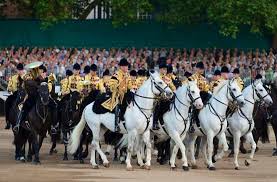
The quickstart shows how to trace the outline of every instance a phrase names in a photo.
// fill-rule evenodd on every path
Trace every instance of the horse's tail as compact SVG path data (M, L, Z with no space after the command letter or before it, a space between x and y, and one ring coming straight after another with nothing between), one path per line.
M77 150L79 146L80 142L80 137L82 133L82 132L85 127L86 122L84 114L85 114L86 109L85 108L82 114L81 119L77 126L74 129L71 135L69 142L68 149L71 154L74 154Z

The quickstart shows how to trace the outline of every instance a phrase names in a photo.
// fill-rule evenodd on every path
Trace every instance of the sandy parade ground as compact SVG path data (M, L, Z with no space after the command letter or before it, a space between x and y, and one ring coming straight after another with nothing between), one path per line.
M216 163L217 171L208 171L202 160L198 160L199 169L191 170L189 172L185 172L181 169L180 160L178 162L179 169L176 171L171 171L168 165L161 166L157 164L155 156L152 157L152 163L151 170L149 171L144 170L135 165L135 160L133 160L133 166L135 167L135 171L126 171L125 165L119 164L119 162L112 162L110 168L105 168L102 166L97 170L92 169L88 157L85 161L85 164L81 164L77 161L73 161L71 156L69 161L62 161L63 147L62 143L57 145L58 153L51 156L48 154L50 147L50 137L46 138L40 154L41 165L34 165L31 163L22 163L14 160L14 147L12 143L13 139L13 135L11 130L4 130L4 118L1 118L0 127L0 181L13 181L22 182L33 181L37 182L44 181L88 181L92 182L97 181L116 181L120 182L147 181L155 182L192 181L218 182L219 181L232 182L237 181L248 182L259 181L264 182L268 181L277 182L277 157L273 157L271 156L274 145L272 131L271 134L271 143L263 144L259 143L258 146L260 149L256 154L253 162L250 167L244 166L244 160L247 155L241 153L239 161L241 166L239 171L234 170L234 166L232 162L232 158L225 157L223 160Z

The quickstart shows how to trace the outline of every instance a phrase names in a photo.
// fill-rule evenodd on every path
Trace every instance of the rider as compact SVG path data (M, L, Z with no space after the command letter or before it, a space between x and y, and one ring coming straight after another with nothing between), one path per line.
M154 112L153 119L153 123L152 130L159 130L158 121L162 116L168 109L168 107L170 103L170 101L166 100L161 100L156 106ZM173 83L171 78L167 77L167 65L165 63L161 63L159 66L159 70L161 79L167 84L172 91L175 91L176 89L176 88ZM162 121L160 121L161 123L162 125Z
M128 72L128 68L129 64L127 60L127 59L124 58L120 60L119 65L119 70L113 75L109 81L108 86L112 94L111 98L101 104L103 107L111 111L115 110L115 132L119 132L120 128L119 127L119 122L120 120L124 120L124 114L127 107L126 103L123 102L126 100L123 100L126 93L127 93L128 87L128 83L130 79L129 73Z
M137 72L135 70L131 70L130 73L130 80L128 82L128 90L134 91L134 92L138 89L137 76Z
M68 77L68 82L67 84L63 84L64 89L63 87L62 89L66 91L65 92L64 94L69 94L70 92L74 92L76 91L80 93L80 82L82 79L80 75L80 68L81 68L79 64L77 63L76 62L73 66L73 75L72 75Z
M147 79L146 75L145 70L141 69L139 71L138 69L137 76L137 87L140 88L140 86L144 83L145 79L146 81Z
M111 78L110 73L108 69L107 69L103 72L103 76L101 80L101 81L105 89L105 91L108 87L108 82L110 79Z
M240 76L240 72L238 68L235 68L233 71L233 76L241 90L242 91L244 87L244 82L241 78Z
M221 71L219 70L215 70L214 74L213 81L210 82L210 90L213 94L213 89L218 85L219 81L223 79L221 76Z
M70 70L66 70L66 77L65 78L61 80L60 85L61 83L61 95L65 95L66 93L67 86L69 78L69 77L73 75L73 72Z
M182 84L178 78L178 77L175 76L173 72L173 68L172 65L168 65L167 68L167 75L166 73L167 77L171 79L173 83L176 88L180 86L182 85L180 84Z
M8 120L8 116L10 109L12 106L12 104L16 98L18 90L23 87L23 78L25 73L23 64L22 63L18 63L20 64L17 64L17 74L13 75L9 80L7 90L13 95L11 95L6 99L5 106L6 121L6 125L5 129L10 129L11 124L10 123Z
M194 81L193 80L197 81L197 85L200 91L200 96L202 100L203 104L207 104L208 101L211 96L210 92L209 94L210 86L205 77L204 78L205 70L203 62L198 62L196 65L196 72L191 76L190 76L188 80L190 81ZM192 117L194 121L196 121L197 126L200 126L200 122L198 118L198 116L199 110L198 110L195 108L193 108ZM190 130L193 131L194 131L193 125L192 124Z
M26 74L23 79L24 81L24 90L25 90L27 94L23 102L23 106L19 114L17 119L16 124L13 129L14 133L18 133L21 122L25 120L29 112L34 105L37 97L38 95L37 91L37 87L39 86L43 79L40 77L39 72L39 66L42 65L42 62L34 62L27 65L25 66L30 69L29 74Z

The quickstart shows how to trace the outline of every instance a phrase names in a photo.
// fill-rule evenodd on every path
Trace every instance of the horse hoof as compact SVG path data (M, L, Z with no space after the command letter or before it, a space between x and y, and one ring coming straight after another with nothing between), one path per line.
M245 166L250 166L250 164L246 159L245 162Z
M125 161L121 161L120 164L125 164Z
M182 167L184 171L189 171L189 167L188 166L184 166Z
M27 157L27 162L32 162L32 157Z
M25 163L26 161L24 157L20 157L20 162Z
M274 149L272 155L273 156L277 156L277 149Z
M145 165L144 164L144 169L147 170L151 170L151 166Z
M214 154L212 157L212 162L215 163L216 163L215 156Z
M194 169L198 169L198 166L196 165L192 165L192 167L190 168Z
M171 167L170 170L175 171L177 171L177 167L175 166L173 167Z
M133 167L127 167L126 170L129 171L134 171Z
M110 153L109 152L105 152L105 155L110 155Z
M212 166L210 167L209 168L210 171L215 171L216 169L216 168Z
M99 169L99 166L97 165L92 165L92 169Z
M235 170L239 170L239 167L235 167Z
M137 165L141 168L139 169L145 169L145 165L139 165L139 164Z
M64 161L68 161L68 157L64 157L63 159Z
M103 165L105 168L109 168L110 167L110 163L103 163Z
M33 164L36 165L40 165L41 164L39 160L35 161L33 161Z
M80 164L84 164L84 160L82 158L80 161Z

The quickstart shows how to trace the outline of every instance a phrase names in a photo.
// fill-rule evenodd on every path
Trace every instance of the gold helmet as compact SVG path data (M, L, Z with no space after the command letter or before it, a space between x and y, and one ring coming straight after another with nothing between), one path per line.
M29 70L30 73L33 78L37 78L39 75L39 66L40 66L44 63L37 61L36 62L32 62L32 63L26 65L25 68L25 69Z

